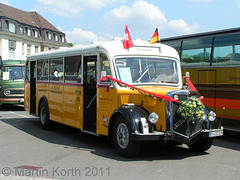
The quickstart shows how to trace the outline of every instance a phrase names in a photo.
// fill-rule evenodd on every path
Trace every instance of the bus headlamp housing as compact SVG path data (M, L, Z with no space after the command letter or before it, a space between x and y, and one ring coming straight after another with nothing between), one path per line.
M150 114L148 118L149 121L153 124L154 124L158 121L159 117L157 113L154 112Z
M10 95L11 93L11 91L9 90L5 90L4 93L6 96Z
M214 121L216 118L216 113L212 111L211 110L208 114L208 120L210 121Z

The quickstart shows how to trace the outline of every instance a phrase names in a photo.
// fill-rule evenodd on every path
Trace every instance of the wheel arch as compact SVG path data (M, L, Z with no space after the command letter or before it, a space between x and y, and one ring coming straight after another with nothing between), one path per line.
M46 97L44 96L42 96L39 101L38 106L38 108L37 112L38 112L37 116L39 116L40 112L38 111L40 111L40 107L41 103L45 101L48 107L48 101Z
M122 116L126 120L128 124L131 129L131 132L134 132L139 130L141 117L143 117L147 118L148 114L149 114L145 109L135 106L130 108L121 107L115 110L111 116L109 122L108 134L108 138L111 140L113 137L113 128L115 123L118 116Z

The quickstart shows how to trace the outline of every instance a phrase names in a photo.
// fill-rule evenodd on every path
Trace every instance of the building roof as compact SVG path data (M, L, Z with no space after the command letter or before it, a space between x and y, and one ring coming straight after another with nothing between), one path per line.
M27 25L34 26L38 28L48 29L53 31L63 33L55 27L39 14L40 13L34 12L29 12L18 9L4 4L0 3L0 16L15 20L19 22Z

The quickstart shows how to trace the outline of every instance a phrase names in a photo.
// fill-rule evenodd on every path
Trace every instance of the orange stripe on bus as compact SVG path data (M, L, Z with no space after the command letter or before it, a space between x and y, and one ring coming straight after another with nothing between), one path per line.
M240 120L240 117L227 116L217 115L217 117L221 118L234 119Z
M215 99L213 98L203 98L202 102L203 102L204 105L211 107L215 107Z
M221 108L225 107L227 109L231 109L240 110L240 100L224 99L216 99L216 108ZM211 107L215 107L215 99L213 98L204 98L203 101L204 104Z

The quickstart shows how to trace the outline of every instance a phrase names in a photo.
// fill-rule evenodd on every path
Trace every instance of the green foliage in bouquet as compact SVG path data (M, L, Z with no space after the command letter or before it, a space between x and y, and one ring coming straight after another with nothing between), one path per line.
M204 109L205 107L199 99L195 97L188 97L187 100L183 101L182 102L179 107L177 111L177 112L183 120L186 120L191 122L194 123L201 120L204 114Z

